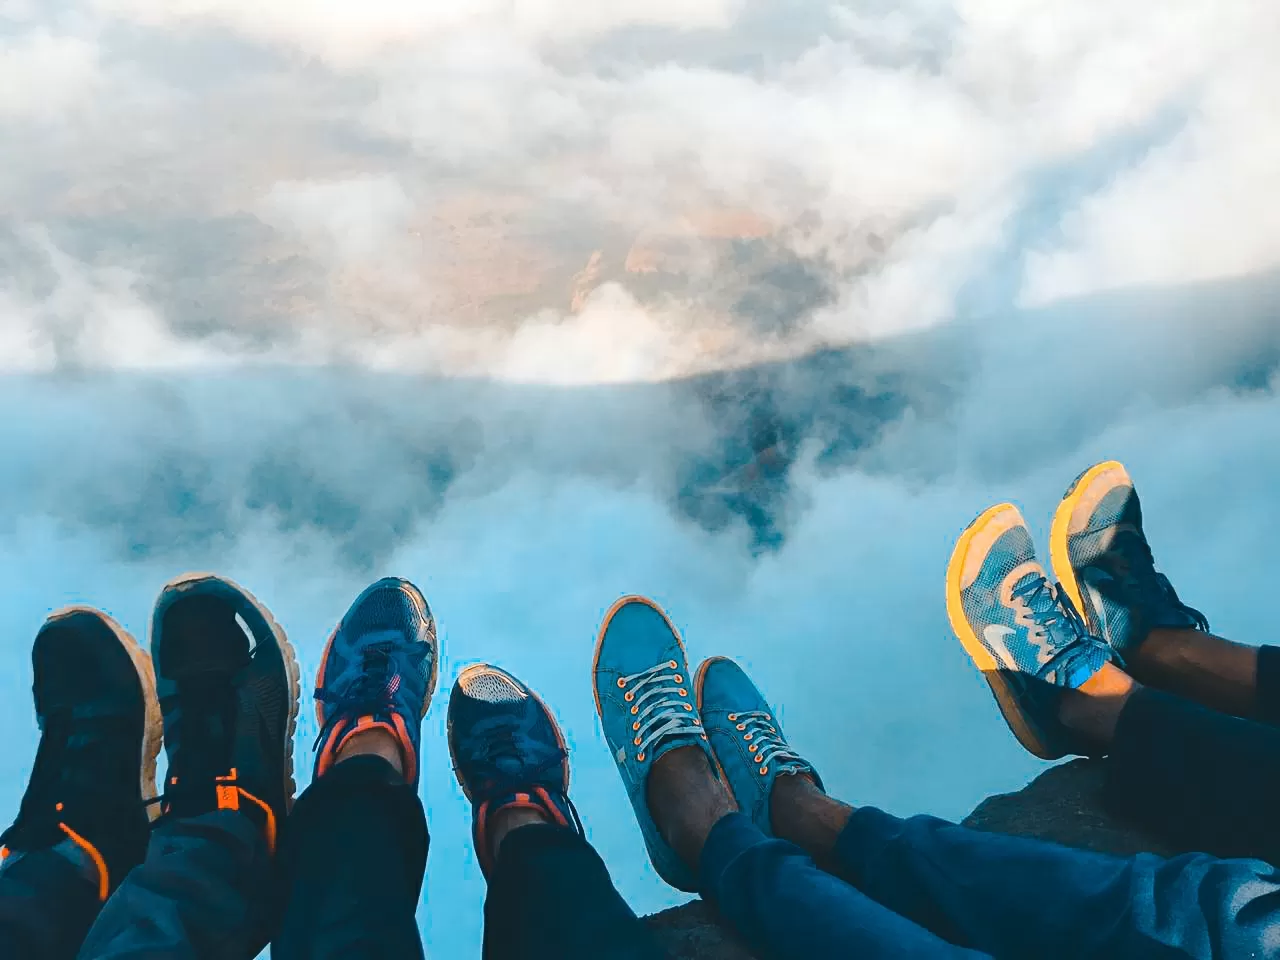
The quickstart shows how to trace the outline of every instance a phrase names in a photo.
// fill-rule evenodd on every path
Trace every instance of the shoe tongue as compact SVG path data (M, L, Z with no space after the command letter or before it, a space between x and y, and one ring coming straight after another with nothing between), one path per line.
M1077 688L1096 673L1109 659L1107 649L1090 638L1086 637L1073 644L1042 667L1037 676L1046 682L1062 688L1073 689Z

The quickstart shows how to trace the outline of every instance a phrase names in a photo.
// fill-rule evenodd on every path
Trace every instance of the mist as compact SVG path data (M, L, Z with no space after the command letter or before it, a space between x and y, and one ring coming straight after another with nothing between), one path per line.
M38 737L28 695L30 640L49 611L72 601L99 604L141 637L160 584L185 569L217 569L249 587L283 622L311 675L330 628L367 580L394 573L421 585L441 625L443 694L464 664L489 659L520 675L553 706L573 746L573 796L622 893L642 912L682 901L653 874L592 710L589 650L604 610L623 592L655 596L684 631L692 657L735 655L779 708L788 736L846 801L958 818L988 793L1016 788L1043 766L1018 748L945 621L942 574L955 536L988 504L1015 499L1043 542L1056 500L1080 471L1102 458L1123 459L1138 483L1158 564L1222 635L1260 644L1274 631L1256 599L1275 567L1280 473L1280 199L1280 122L1267 97L1280 85L1280 14L1267 2L1025 4L1015 17L997 0L907 3L619 2L584 10L565 4L250 3L237 0L0 0L0 592L3 717L17 734L0 753L0 799L16 810ZM433 840L420 923L433 956L477 953L484 886L469 845L469 812L449 769L440 701L427 717L423 790ZM315 730L305 695L296 755L305 782Z

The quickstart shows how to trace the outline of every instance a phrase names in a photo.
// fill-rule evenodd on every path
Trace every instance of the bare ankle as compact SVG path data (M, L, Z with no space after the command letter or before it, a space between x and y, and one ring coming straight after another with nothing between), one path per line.
M1129 698L1140 687L1129 675L1113 664L1106 664L1077 689L1063 691L1059 704L1058 719L1070 730L1081 735L1105 751L1113 741L1119 718Z
M488 824L488 840L489 852L493 858L497 858L503 842L510 833L524 826L550 823L549 817L541 811L527 807L513 807L499 810L494 814Z
M829 861L833 855L839 836L843 831L854 808L827 795L806 775L780 776L775 782L770 799L770 819L775 835L798 845L819 862Z
M353 734L343 743L336 756L335 763L340 763L355 756L370 755L378 756L390 763L397 773L403 775L403 761L402 748L399 740L386 729L374 728Z
M738 808L722 782L714 772L704 752L696 747L682 747L669 752L654 763L649 773L646 788L650 813L664 838L687 865L696 871L707 836L718 821Z

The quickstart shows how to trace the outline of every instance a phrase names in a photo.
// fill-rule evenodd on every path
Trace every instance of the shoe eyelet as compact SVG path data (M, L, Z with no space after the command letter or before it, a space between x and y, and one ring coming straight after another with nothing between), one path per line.
M701 722L699 718L694 718L692 723L696 726L701 726Z
M727 715L728 722L736 722L737 718L737 714L731 713Z
M745 731L746 727L745 723L738 723L736 729L740 731Z
M753 743L748 746L749 752L754 753L758 747Z
M690 704L685 703L687 704L683 704L683 705L687 712L692 712L693 708L694 707Z
M701 734L701 738L704 742L705 741L707 740L707 736L705 733Z
M634 699L634 695L632 691L627 691L624 695L624 700L627 702L632 702Z
M637 721L633 723L632 727L633 731L638 731L640 727L640 723Z
M679 674L675 674L674 681L678 684L683 684L684 680L683 676Z
M637 762L644 762L646 754L642 753L637 753L636 758Z
M624 689L626 686L626 680L620 676L617 681L617 685L620 689Z
M674 670L678 668L678 664L674 659L669 662L669 668Z
M764 720L767 721L771 721L772 719L771 715L770 715L766 713L764 716Z
M688 692L686 688L681 687L678 690L679 695L682 697L688 697Z
M641 738L637 737L633 739L633 745L638 746L640 746L641 742Z
M744 735L744 740L749 741L753 740L753 735L752 733L748 733Z
M639 710L638 706L633 706L630 711L632 715L637 715L639 711Z
M767 775L768 771L768 766L763 766L759 768L759 775L763 776Z

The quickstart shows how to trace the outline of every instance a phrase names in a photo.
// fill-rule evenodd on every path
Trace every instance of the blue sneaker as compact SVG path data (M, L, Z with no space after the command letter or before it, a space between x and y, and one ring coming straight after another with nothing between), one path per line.
M757 827L768 836L772 836L770 800L774 783L779 776L808 775L821 790L822 782L813 765L799 756L788 744L771 707L744 671L733 661L723 657L713 657L702 664L694 680L697 707L722 774L742 812L750 817Z
M1156 571L1151 550L1143 530L1140 500L1125 468L1119 462L1109 461L1097 464L1080 475L1065 494L1055 514L1049 539L1052 568L1093 633L1107 641L1122 665L1155 627L1198 629L1208 633L1209 625L1203 614L1181 602L1168 578Z
M1019 741L1034 755L1051 760L1072 753L1088 753L1090 749L1056 719L1060 689L1078 687L1109 661L1109 648L1090 633L1064 590L1050 583L1035 554L1032 538L1017 507L1006 503L988 509L963 532L955 548L947 571L947 608L952 628L989 683L1004 716Z
M488 877L494 864L488 830L489 818L501 810L520 808L538 810L553 823L583 834L580 818L568 797L570 765L564 737L556 721L539 697L517 678L494 666L482 664L466 668L453 686L448 709L448 743L457 780L473 808L473 841L482 870Z
M655 762L673 749L695 745L705 752L714 770L718 768L691 693L692 683L683 642L666 614L653 601L633 595L618 600L607 612L598 637L593 667L593 680L598 716L630 798L655 871L670 885L688 892L698 892L697 878L662 837L647 807L646 779Z
M409 581L397 578L384 578L367 587L355 600L329 638L317 675L315 696L319 734L316 744L315 778L330 770L344 744L352 735L372 729L382 729L394 736L400 746L405 783L418 785L421 725L435 688L438 668L437 632L434 619L422 593Z

